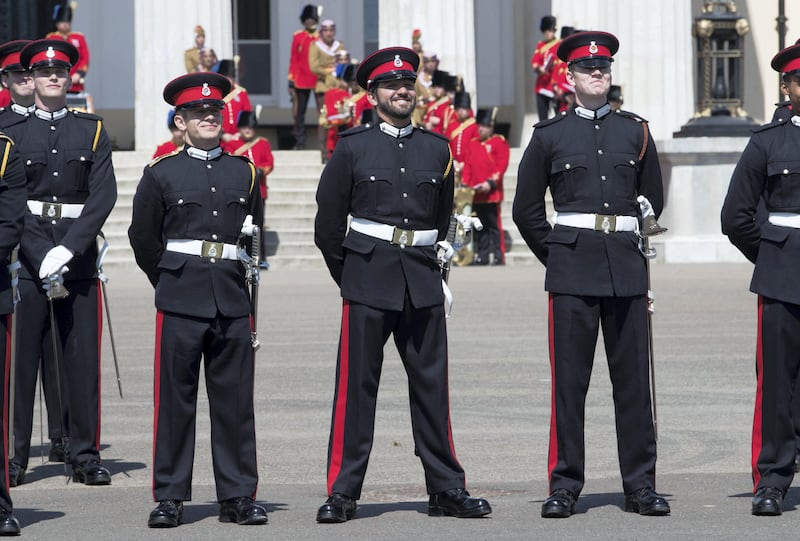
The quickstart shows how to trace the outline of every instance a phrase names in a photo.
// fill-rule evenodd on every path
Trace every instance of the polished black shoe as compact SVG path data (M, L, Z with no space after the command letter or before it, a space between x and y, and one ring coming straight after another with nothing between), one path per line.
M563 488L554 490L542 505L541 514L542 518L568 518L575 512L576 498L574 494L569 490Z
M764 487L757 490L752 500L752 507L751 511L752 515L761 516L777 516L782 514L782 505L783 495L781 491L774 487Z
M263 506L256 504L252 498L248 497L238 497L222 501L220 505L219 522L235 522L240 525L259 525L268 523L268 518L266 510Z
M15 536L20 535L21 530L17 519L8 511L4 509L0 509L0 536Z
M8 467L9 487L15 487L24 484L25 474L25 468L18 463L13 461L8 461Z
M48 457L49 462L57 462L62 463L67 461L68 457L68 452L66 447L62 438L55 438L50 440L50 447Z
M340 493L333 493L319 509L316 518L317 522L322 523L343 523L350 519L354 516L357 506L356 500Z
M182 523L184 506L182 501L174 500L162 500L154 510L150 513L148 521L148 527L153 528L173 528L178 526Z
M96 460L89 460L81 463L76 467L73 468L73 481L89 485L111 485L111 479L109 470L104 467Z
M670 513L670 507L666 499L660 496L651 488L643 488L631 493L625 495L625 501L624 510L627 512L633 512L647 516L663 516Z
M430 495L428 511L428 516L453 516L459 518L476 518L488 515L492 512L491 507L487 500L480 498L471 498L468 491L462 488L457 489L452 489Z

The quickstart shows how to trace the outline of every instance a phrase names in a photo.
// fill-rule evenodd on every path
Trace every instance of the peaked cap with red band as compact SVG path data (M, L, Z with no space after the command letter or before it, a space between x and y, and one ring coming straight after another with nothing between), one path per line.
M776 71L780 73L791 73L794 75L800 75L800 73L792 73L800 71L800 44L796 44L788 47L782 50L774 56L771 62L771 67Z
M402 47L389 47L377 51L363 60L359 66L356 75L356 80L361 87L367 90L375 83L388 80L410 79L416 80L420 59L418 54L410 48Z
M20 52L26 45L30 43L30 40L13 40L0 45L0 71L27 71L27 68L22 66L20 62Z
M165 101L176 108L201 107L225 107L224 97L231 91L231 84L228 78L217 73L209 72L199 72L179 76L168 83L164 88L163 97Z
M20 64L28 69L32 70L44 67L65 67L68 69L78 61L79 55L78 51L70 42L59 39L44 39L32 41L28 44L20 51Z
M613 61L613 56L619 48L619 43L615 35L605 32L579 32L571 35L562 40L557 48L557 57L570 65L576 65L587 69L609 67Z

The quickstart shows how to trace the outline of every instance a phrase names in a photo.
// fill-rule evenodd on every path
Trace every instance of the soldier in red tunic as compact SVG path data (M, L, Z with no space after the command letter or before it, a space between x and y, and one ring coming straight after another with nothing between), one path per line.
M227 142L236 137L238 133L238 129L237 125L239 116L243 111L252 111L252 106L246 89L236 83L236 67L233 60L225 59L220 62L217 71L220 75L227 77L231 83L231 91L224 97L225 107L223 112L222 137L222 142Z
M444 135L454 115L450 98L446 93L445 87L448 81L449 75L446 71L436 70L432 74L431 84L433 101L429 103L423 122L426 129Z
M55 6L53 13L53 20L56 26L56 31L47 34L46 39L61 39L70 43L78 50L78 60L70 69L71 86L68 90L68 93L79 93L84 91L84 79L88 73L90 56L89 49L84 36L81 32L72 31L71 26L73 11L69 5L62 5L60 4Z
M554 97L551 81L553 67L558 41L555 36L556 26L556 18L550 15L542 17L540 24L540 30L544 37L538 43L531 59L531 66L537 76L535 90L537 101L537 110L540 121L548 118L550 105Z
M450 124L446 135L450 140L450 146L453 157L455 170L458 173L463 166L470 141L478 137L478 127L473 113L471 107L471 101L469 93L465 92L456 93L453 103L455 117L457 121Z
M300 15L300 20L303 25L303 29L296 31L293 36L288 76L289 91L292 97L294 125L295 149L301 150L305 148L306 136L305 116L309 98L317 83L317 77L310 69L308 59L308 52L311 45L316 41L319 36L317 29L319 18L317 6L307 4L303 9ZM317 110L321 105L317 103Z
M152 157L154 159L174 152L183 148L184 142L183 133L175 124L174 119L175 111L170 109L167 125L172 135L171 139L158 146Z

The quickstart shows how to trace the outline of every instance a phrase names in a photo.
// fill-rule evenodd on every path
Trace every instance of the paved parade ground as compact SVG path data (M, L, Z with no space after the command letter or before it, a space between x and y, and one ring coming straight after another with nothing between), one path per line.
M487 519L429 518L421 465L413 453L405 375L391 342L387 349L378 403L375 443L356 519L342 525L316 525L314 514L325 498L325 467L341 300L326 270L272 270L263 274L259 318L261 348L257 354L255 393L260 483L258 499L268 506L269 524L262 527L218 523L211 468L208 411L204 390L200 390L193 501L186 505L185 524L174 530L148 530L146 524L151 502L152 384L154 311L152 287L136 268L111 268L108 289L125 399L118 396L107 331L103 338L102 458L114 477L110 487L88 487L66 481L63 465L43 463L39 457L39 433L37 412L31 462L25 484L12 490L16 513L27 539L191 540L246 539L304 540L451 539L477 540L536 539L726 539L795 537L800 513L800 489L788 492L783 517L751 517L749 455L754 391L755 295L748 292L750 264L654 264L652 282L656 294L655 337L659 450L657 490L668 498L673 511L670 517L643 517L623 512L610 385L601 342L587 402L587 481L573 518L542 520L539 506L546 495L546 459L549 427L550 375L546 337L546 297L541 266L454 268L450 277L456 300L449 326L451 411L456 448L472 495L489 498L495 512Z

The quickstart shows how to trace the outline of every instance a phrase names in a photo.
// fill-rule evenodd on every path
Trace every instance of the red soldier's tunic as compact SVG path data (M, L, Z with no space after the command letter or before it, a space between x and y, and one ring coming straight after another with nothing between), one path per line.
M320 115L320 122L323 127L332 129L327 129L326 148L328 159L331 156L338 140L339 127L348 125L351 119L352 112L349 110L349 106L346 102L351 98L349 91L341 88L333 88L325 92L323 106Z
M470 113L471 116L464 121L456 124L451 122L447 136L450 140L450 146L452 155L454 161L463 164L470 145L470 142L478 137L478 126L472 113Z
M553 98L553 93L551 79L553 63L557 58L556 51L559 40L553 39L549 41L541 41L538 43L531 59L531 65L535 73L537 73L537 78L535 88L535 93L544 95ZM539 74L538 70L542 66L545 72Z
M448 96L444 96L429 104L424 118L422 123L426 123L434 118L439 118L439 123L430 128L433 132L445 135L451 123L456 121L455 113L450 100Z
M558 104L559 108L559 112L565 111L569 108L570 104L566 99L566 95L575 93L574 87L570 85L567 79L568 65L566 63L557 58L554 64L551 82L556 94L559 98Z
M362 114L365 110L372 109L372 105L370 104L365 90L361 90L350 99L354 102L354 117L351 123L351 127L358 126L361 122Z
M489 203L497 203L497 228L500 233L500 251L505 254L505 240L503 232L501 217L501 203L503 199L503 178L509 164L510 146L503 136L495 134L483 142L477 138L472 140L462 172L462 184L469 186L475 186L487 180L495 181L495 188L487 193L475 193L474 204Z
M11 102L11 96L9 90L5 88L0 88L0 107L8 107Z
M159 145L153 154L152 159L155 159L161 156L174 152L183 146L178 147L170 140Z
M267 175L271 172L274 166L274 160L269 141L262 137L256 136L251 141L246 142L238 138L225 143L224 149L234 155L241 156L247 156L261 172L259 176L260 182L260 190L262 199L266 200L268 196L268 190L266 180Z
M317 81L317 77L310 69L308 61L308 54L309 48L319 36L317 32L309 32L305 30L299 30L294 33L291 48L290 60L288 76L288 80L294 83L295 88L304 89L313 89L316 85Z
M46 35L46 39L61 39L67 41L77 48L79 54L77 63L70 68L70 77L79 71L84 75L88 73L90 56L89 49L84 36L81 32L72 31L66 35L61 34L57 32L52 32ZM84 91L84 86L81 82L70 85L69 93L78 93Z
M242 111L252 111L252 107L246 89L236 84L233 89L224 99L226 105L223 114L223 129L224 133L233 134L238 134L237 124L239 115Z

